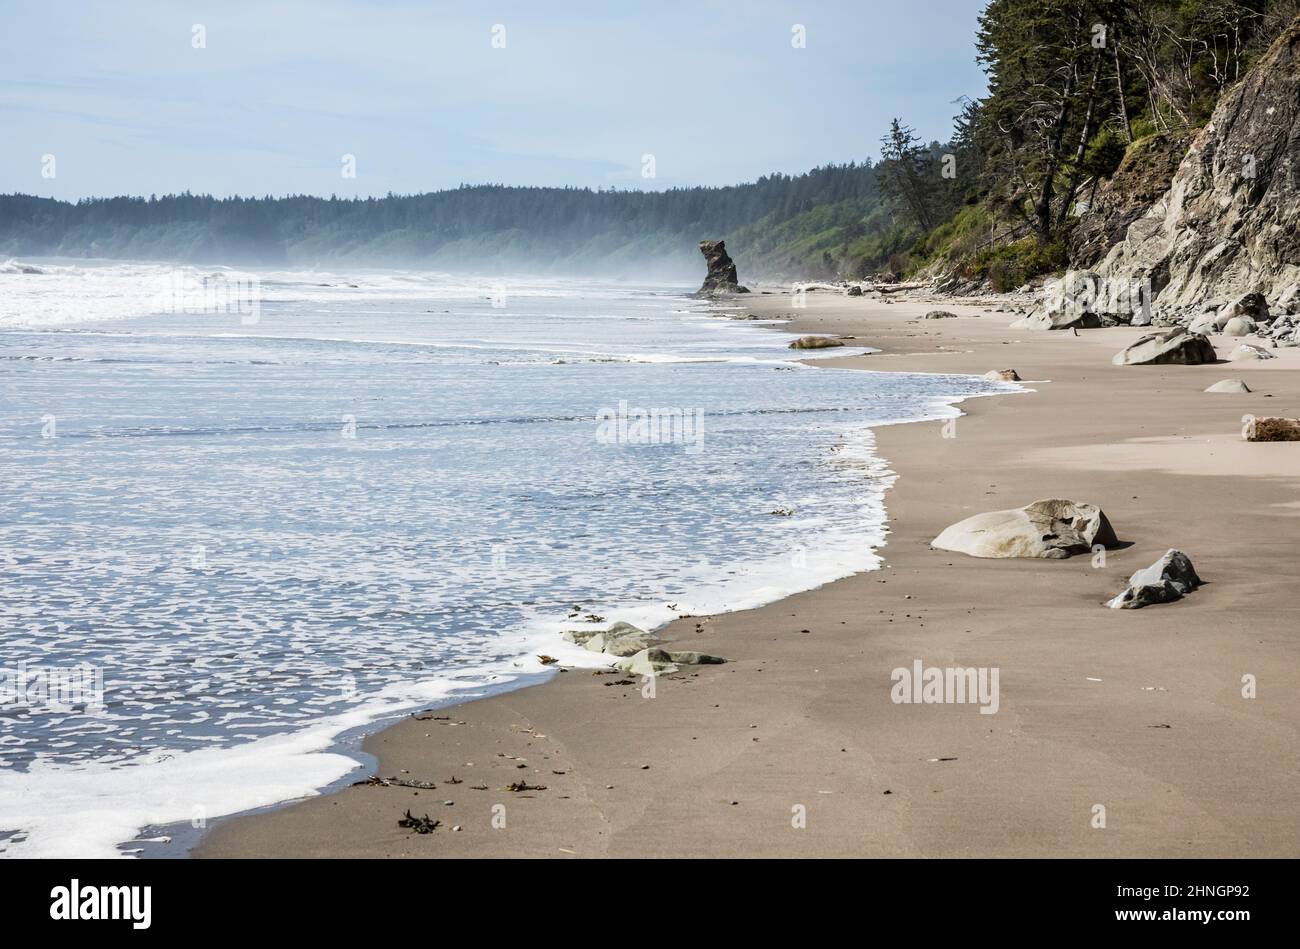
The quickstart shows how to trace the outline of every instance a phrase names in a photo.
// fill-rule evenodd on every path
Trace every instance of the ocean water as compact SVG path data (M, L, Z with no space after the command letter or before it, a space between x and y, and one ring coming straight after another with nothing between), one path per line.
M539 655L592 666L596 656L560 641L560 631L625 620L652 627L678 616L750 607L872 567L886 530L882 495L892 475L874 453L871 426L956 415L955 401L1011 388L968 376L855 372L793 364L786 337L762 325L723 318L679 288L515 279L486 285L444 274L204 271L149 264L38 262L0 266L0 764L0 855L118 855L143 827L205 820L313 792L357 767L337 739L437 702L542 680L551 673Z

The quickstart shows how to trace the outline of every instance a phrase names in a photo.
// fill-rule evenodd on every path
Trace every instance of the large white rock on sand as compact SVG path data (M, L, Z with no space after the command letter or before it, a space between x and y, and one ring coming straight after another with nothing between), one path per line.
M1238 316L1230 319L1223 328L1223 333L1228 336L1235 337L1245 337L1257 332L1258 326L1254 320L1247 316Z
M1257 361L1275 359L1275 355L1260 347L1249 344L1241 344L1232 351L1227 358L1230 361Z
M1252 391L1244 381L1240 379L1226 379L1218 382L1204 390L1207 393L1247 394Z
M1098 328L1102 325L1100 319L1095 313L1075 311L1053 313L1042 311L1037 311L1010 324L1010 328L1049 331L1058 331L1070 329Z
M983 375L984 379L990 381L1019 382L1021 378L1015 369L1003 369L999 370L991 370Z
M1119 543L1102 509L1095 505L1060 499L1038 500L1022 508L978 514L949 527L931 542L933 547L983 558L1023 558L1064 559L1076 554L1090 552L1094 546L1112 547Z

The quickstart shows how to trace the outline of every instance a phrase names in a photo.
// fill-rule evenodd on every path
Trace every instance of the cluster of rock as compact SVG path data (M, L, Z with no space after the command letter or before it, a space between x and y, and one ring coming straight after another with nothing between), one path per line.
M676 672L681 665L720 664L727 660L693 651L669 651L656 646L657 638L652 634L626 622L619 622L605 630L571 630L562 634L563 640L582 646L592 652L604 654L614 659L613 666L619 671L633 675L654 676Z
M981 558L1017 558L1062 559L1118 546L1119 542L1107 517L1097 505L1062 499L1049 499L1034 502L1022 508L982 513L950 526L931 542L931 547ZM1155 564L1132 575L1125 590L1106 604L1112 608L1137 609L1153 604L1172 602L1201 584L1189 558L1179 551L1171 550Z
M1257 336L1270 347L1300 346L1300 284L1290 285L1271 302L1264 294L1254 291L1242 293L1228 300L1218 299L1204 301L1199 306L1153 307L1147 289L1141 285L1109 282L1095 272L1074 270L1045 286L1043 302L1027 315L1011 324L1012 328L1051 331L1086 329L1125 325L1165 328L1185 328L1200 334L1222 334L1235 337Z

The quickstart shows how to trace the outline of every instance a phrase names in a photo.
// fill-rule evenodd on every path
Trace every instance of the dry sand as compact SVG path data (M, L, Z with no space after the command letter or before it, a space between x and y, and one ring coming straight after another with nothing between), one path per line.
M942 438L940 422L877 429L878 451L900 476L886 498L891 527L884 567L750 612L679 621L662 632L666 640L733 660L658 680L653 699L611 677L570 670L546 684L440 711L451 720L405 721L366 740L382 774L439 782L437 789L358 787L218 824L195 851L198 856L775 856L1034 856L1300 856L1300 625L1296 581L1300 571L1300 443L1246 445L1239 438L1244 413L1300 415L1300 350L1284 350L1274 362L1190 367L1112 367L1109 358L1141 331L1125 328L1059 333L1010 330L1012 316L936 301L882 302L817 293L797 312L786 295L755 295L746 302L757 315L792 316L798 333L843 333L884 352L836 361L858 369L966 372L1017 368L1034 393L968 401L953 438ZM1019 506L1049 496L1099 503L1130 548L1112 551L1101 569L1084 556L1065 561L983 561L931 549L928 542L946 525L980 511ZM930 666L998 667L1001 709L982 716L975 705L901 705L891 702L891 671L918 659ZM1187 551L1208 585L1176 604L1135 611L1105 610L1100 604L1171 546ZM444 822L433 834L415 835L395 822L408 807ZM1255 394L1206 395L1206 386L1228 377L1245 378ZM962 314L957 320L917 321L934 305ZM548 788L523 794L499 790L521 779ZM1257 677L1258 697L1242 697L1244 675ZM1095 804L1105 806L1106 828L1092 828ZM1237 342L1215 338L1222 356Z

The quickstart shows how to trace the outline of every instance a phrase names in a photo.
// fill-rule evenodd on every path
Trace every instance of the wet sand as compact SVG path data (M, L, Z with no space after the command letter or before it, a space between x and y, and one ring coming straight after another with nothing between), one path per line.
M1188 367L1113 367L1109 358L1143 331L1125 328L1056 333L1009 329L1013 316L923 299L894 303L815 292L799 311L785 295L755 295L743 301L757 317L793 316L792 332L846 334L883 352L832 363L863 370L978 373L1014 367L1034 392L967 401L950 439L939 422L877 428L878 452L899 476L886 498L891 531L881 568L748 612L679 620L660 633L674 647L725 655L732 661L657 679L652 699L619 676L571 670L542 685L440 710L437 719L403 721L365 741L381 775L438 783L433 789L362 786L218 823L193 852L200 857L1002 856L1179 857L1300 856L1300 617L1295 586L1300 569L1300 443L1246 444L1239 437L1243 414L1300 416L1300 349L1280 350L1276 361ZM931 549L928 542L946 526L977 512L1018 506L1049 496L1097 503L1130 546L1110 552L1103 567L1082 556L1064 561L986 561ZM983 716L976 705L895 705L890 672L920 659L927 666L996 667L1000 674L999 711ZM1178 603L1135 611L1106 610L1100 605L1172 546L1187 552L1207 585ZM427 836L397 826L405 809L443 822ZM1234 376L1248 380L1253 395L1205 394L1207 385ZM961 314L956 320L918 320L935 306ZM519 780L547 789L514 793L501 789ZM1241 695L1246 674L1258 681L1257 698ZM1238 341L1214 338L1221 357Z

